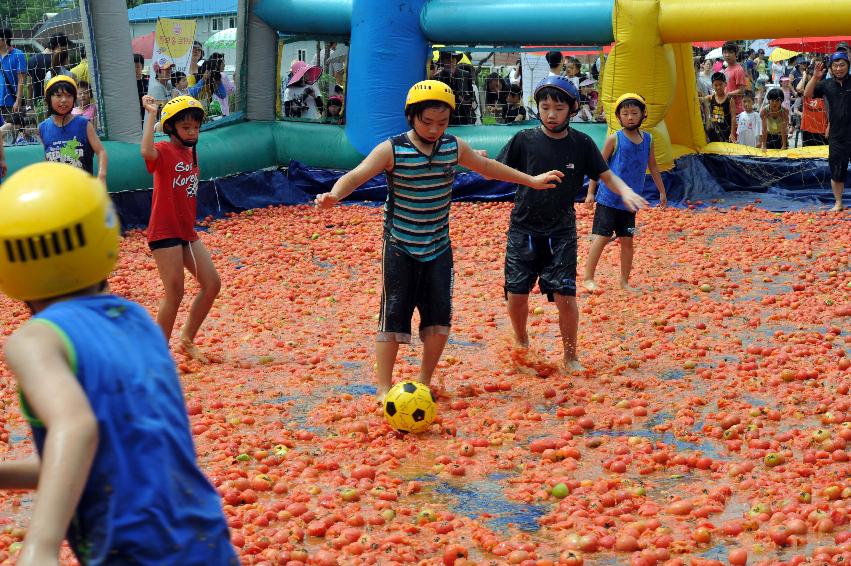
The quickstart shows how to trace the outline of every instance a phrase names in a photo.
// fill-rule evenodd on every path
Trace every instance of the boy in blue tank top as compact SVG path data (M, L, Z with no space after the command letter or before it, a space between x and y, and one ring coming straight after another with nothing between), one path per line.
M645 171L649 169L660 195L660 204L663 208L667 203L666 191L655 160L651 135L640 128L646 116L646 102L639 94L625 93L615 103L615 114L623 128L605 140L602 154L613 171L631 187L639 188L644 186ZM591 292L598 288L594 278L596 268L604 248L612 239L612 233L620 240L620 266L621 270L620 285L625 290L634 291L629 282L634 252L633 242L636 212L626 207L620 196L612 191L605 183L591 180L585 202L589 206L594 206L596 192L596 207L592 229L593 238L586 263L583 286Z
M36 453L30 460L0 462L0 489L37 489L30 524L16 564L34 566L56 564L63 539L67 539L81 565L238 565L218 495L198 467L181 388L164 336L143 307L106 292L106 279L116 263L119 244L119 223L103 184L82 171L64 164L42 163L24 168L6 181L0 191L0 289L11 298L24 301L35 316L8 339L5 349L6 361L18 384L22 410L31 427Z
M98 160L98 178L105 184L107 172L107 153L92 124L84 116L76 116L71 113L76 106L77 92L77 85L73 78L63 75L57 75L48 82L45 88L45 106L48 111L48 117L39 124L39 134L45 150L45 160L49 162L65 163L82 169L93 175L93 158L96 154Z
M452 310L453 263L449 232L449 211L456 164L475 171L488 178L524 184L536 189L551 189L562 177L561 172L553 170L532 176L485 157L460 139L445 133L456 104L454 92L443 81L427 80L415 84L408 93L404 109L410 130L380 144L354 169L341 177L330 191L316 196L316 206L329 209L365 182L381 173L387 173L388 195L384 210L384 234L382 250L382 294L378 333L376 337L377 397L380 402L391 386L393 369L400 343L411 343L411 319L415 308L420 312L420 336L423 343L423 352L418 381L428 385L448 339Z

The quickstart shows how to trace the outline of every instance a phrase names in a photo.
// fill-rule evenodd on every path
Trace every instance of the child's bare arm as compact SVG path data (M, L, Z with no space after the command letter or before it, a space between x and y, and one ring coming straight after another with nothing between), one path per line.
M618 176L609 169L600 175L600 178L606 183L607 187L620 196L625 206L631 211L635 211L648 206L647 201L639 195Z
M92 123L90 122L87 128L87 135L88 141L92 148L98 159L98 179L105 184L106 180L108 163L108 158L107 153L103 144L98 136Z
M562 171L553 170L536 176L532 176L512 168L498 161L485 157L478 152L473 150L468 144L461 139L457 139L458 145L458 161L460 165L478 173L489 179L495 179L511 183L515 183L541 190L554 188L563 177Z
M648 168L660 195L660 206L664 208L667 204L667 197L664 185L656 160L654 150L654 145L651 143L649 154Z
M612 134L606 138L601 153L604 160L608 162L609 159L614 152L616 145L616 134ZM589 183L588 190L585 201L585 205L590 205L594 202L596 190L599 182L593 179L589 179Z
M15 333L6 343L6 359L33 413L43 424L47 431L37 478L38 492L28 530L18 564L42 564L55 563L69 523L83 491L98 446L98 424L83 390L71 369L65 345L55 330L42 323L31 322ZM25 466L21 480L26 481L31 479Z
M148 95L142 97L142 105L146 112L143 130L143 135L141 143L141 154L146 161L156 161L159 157L153 141L154 135L154 128L158 109L158 105L155 99Z
M393 170L393 151L391 142L388 140L376 146L368 156L356 167L337 180L331 191L318 195L315 200L315 204L320 208L328 208L334 205L349 195L368 180L384 171Z

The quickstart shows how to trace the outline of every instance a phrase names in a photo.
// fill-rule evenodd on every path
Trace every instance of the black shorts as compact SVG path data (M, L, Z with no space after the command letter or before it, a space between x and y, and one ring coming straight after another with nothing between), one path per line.
M409 343L411 339L411 320L415 307L420 315L420 338L438 334L448 335L451 327L452 309L452 295L454 279L452 249L448 248L436 258L425 262L415 259L385 239L383 244L382 263L382 294L377 341L388 342Z
M550 302L555 293L566 296L576 296L577 240L575 234L549 237L545 236L533 236L509 230L507 237L504 290L506 294L529 294L537 280L542 294L546 294Z
M782 134L766 134L766 149L782 149L783 145L782 140Z
M635 213L597 203L595 207L595 211L592 228L592 234L606 237L610 237L613 233L618 237L633 237L635 232Z
M829 148L829 155L828 162L832 181L837 182L845 183L848 173L849 162L851 162L851 145L847 144L830 143Z
M179 246L187 247L190 243L189 241L178 238L168 238L154 241L148 243L149 249L153 251L153 250L169 248Z
M802 140L802 147L819 146L823 145L827 145L827 137L821 134L801 130Z

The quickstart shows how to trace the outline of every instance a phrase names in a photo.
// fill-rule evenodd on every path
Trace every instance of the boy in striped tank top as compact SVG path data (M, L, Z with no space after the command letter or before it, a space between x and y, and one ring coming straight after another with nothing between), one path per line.
M615 102L615 114L623 129L607 137L601 154L608 162L612 171L630 186L640 189L644 185L645 173L648 169L660 195L660 206L664 207L667 203L666 191L655 159L651 134L640 129L646 115L646 101L639 94L625 93ZM612 191L603 180L599 184L591 179L585 201L587 206L593 207L596 198L596 207L592 229L593 238L586 264L583 285L590 292L598 288L594 278L596 267L605 247L612 239L613 233L620 241L620 287L628 291L636 291L628 284L633 261L636 212L627 208L620 196Z
M330 192L317 195L316 204L319 208L330 208L368 180L383 172L388 176L388 195L384 209L384 233L382 251L382 292L378 333L376 337L377 397L381 401L390 387L399 343L410 343L412 312L417 309L420 315L419 335L424 345L418 381L428 385L447 341L451 324L452 306L453 264L449 230L449 212L456 164L475 171L488 178L523 184L538 190L551 189L562 177L562 173L554 170L531 176L485 157L461 140L445 132L456 103L455 93L441 81L427 80L415 84L408 92L404 112L411 129L378 145L357 167L340 178Z

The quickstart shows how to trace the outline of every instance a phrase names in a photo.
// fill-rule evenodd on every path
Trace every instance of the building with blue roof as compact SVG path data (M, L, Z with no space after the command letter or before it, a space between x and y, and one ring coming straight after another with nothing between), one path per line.
M128 18L130 23L132 38L154 32L157 19L162 18L195 19L197 23L196 40L203 43L208 37L221 30L236 27L237 23L237 0L178 0L174 1L160 2L144 4L128 10Z

